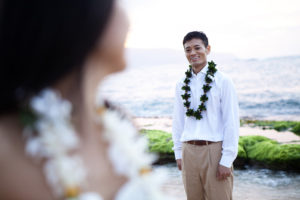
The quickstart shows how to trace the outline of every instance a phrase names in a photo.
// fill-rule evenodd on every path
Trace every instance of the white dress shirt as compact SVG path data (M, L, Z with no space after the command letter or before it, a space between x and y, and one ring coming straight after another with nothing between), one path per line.
M172 135L174 144L173 151L174 149L176 159L181 159L181 153L182 142L193 140L204 140L216 142L222 141L222 156L219 164L229 168L232 164L237 155L238 150L239 128L240 124L238 110L238 102L236 92L232 80L221 72L217 71L214 76L214 81L209 85L213 86L207 94L208 100L205 104L207 111L202 111L203 118L201 120L197 120L193 117L187 117L185 113L187 109L183 106L184 101L181 96L184 92L181 88L185 85L184 82L185 77L178 82L176 86L172 131ZM208 69L207 64L197 75L192 72L189 85L191 89L189 101L191 102L190 108L196 110L200 104L200 98L203 93L203 89L202 88L205 83L205 75Z

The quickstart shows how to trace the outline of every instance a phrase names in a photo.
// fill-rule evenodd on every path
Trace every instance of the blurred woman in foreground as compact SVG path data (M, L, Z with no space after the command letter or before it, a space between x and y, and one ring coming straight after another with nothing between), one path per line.
M158 189L159 183L157 175L151 172L149 166L153 159L151 155L146 154L146 143L144 139L136 137L136 131L130 122L105 101L96 102L96 93L99 82L107 75L125 68L124 53L124 45L128 27L127 17L114 0L43 0L31 0L27 1L17 0L0 0L0 66L0 85L1 89L0 112L0 199L26 199L30 200L63 199L97 200L104 199L165 199Z

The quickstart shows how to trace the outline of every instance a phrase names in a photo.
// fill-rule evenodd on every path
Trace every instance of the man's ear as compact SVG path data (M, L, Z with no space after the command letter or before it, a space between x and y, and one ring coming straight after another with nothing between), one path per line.
M206 48L206 52L207 56L209 53L210 55L211 47L209 44Z

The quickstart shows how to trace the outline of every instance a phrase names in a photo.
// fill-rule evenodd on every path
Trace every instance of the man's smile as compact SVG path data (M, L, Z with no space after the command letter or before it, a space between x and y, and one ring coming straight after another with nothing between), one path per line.
M194 61L199 61L200 59L200 57L198 56L193 56L195 57L191 57L191 61L196 62Z

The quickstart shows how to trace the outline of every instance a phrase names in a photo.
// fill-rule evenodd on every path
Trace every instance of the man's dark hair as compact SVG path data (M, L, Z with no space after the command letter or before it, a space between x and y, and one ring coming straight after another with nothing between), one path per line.
M88 54L96 45L103 32L111 14L114 0L31 0L27 1L21 0L0 0L0 90L1 94L0 103L0 114L7 111L17 110L18 102L22 102L21 98L27 95L36 93L46 87L50 86L72 71L81 67Z
M208 39L205 33L201 31L193 31L188 33L187 33L183 40L183 45L188 41L192 40L193 39L201 39L203 42L205 46L206 47L207 47L209 43L208 40Z

